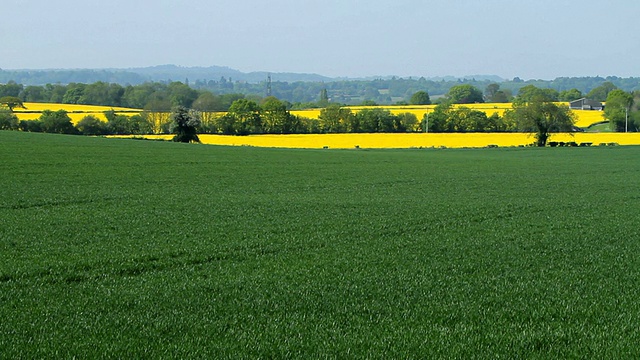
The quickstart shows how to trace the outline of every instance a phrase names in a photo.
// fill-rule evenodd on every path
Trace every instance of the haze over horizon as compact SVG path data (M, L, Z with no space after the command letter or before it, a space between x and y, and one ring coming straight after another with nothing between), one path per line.
M376 0L347 2L332 0L322 2L275 0L270 2L185 0L179 3L167 0L149 1L113 0L109 2L18 0L16 6L17 12L0 22L0 69L18 69L129 68L171 64L187 67L225 66L245 72L262 71L275 72L312 73L330 77L413 76L436 77L480 74L499 76L503 78L542 79L577 76L640 76L635 60L640 56L640 23L635 19L640 10L640 2L587 0L580 2L542 0L534 2L516 2L504 0L474 1L470 0L436 1L401 0L394 2Z

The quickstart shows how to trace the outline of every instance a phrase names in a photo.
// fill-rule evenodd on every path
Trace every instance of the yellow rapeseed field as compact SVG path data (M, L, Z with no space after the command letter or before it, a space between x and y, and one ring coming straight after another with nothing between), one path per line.
M375 148L438 148L442 147L451 148L479 148L494 145L502 147L513 147L531 144L534 140L532 136L522 133L404 133L398 134L384 133L382 134L314 134L292 135L261 135L239 136L213 135L199 135L200 140L205 144L236 146L254 146L258 147L334 149ZM561 133L552 135L550 141L600 144L605 143L616 143L620 145L640 145L640 133ZM144 138L170 140L173 135L149 135Z
M593 124L605 121L602 111L590 110L571 110L577 115L577 120L575 125L579 127L584 128L588 127Z
M379 106L377 107L389 110L392 114L413 113L420 121L426 113L430 113L434 111L436 105L393 105L391 106ZM479 103L477 104L464 104L454 105L454 108L465 107L485 112L488 117L498 112L498 115L503 116L505 111L512 108L512 103ZM577 116L576 126L585 128L595 123L604 121L602 111L576 110L572 110ZM292 114L313 119L318 119L321 109L310 109L308 110L299 110L291 111ZM365 109L372 109L376 106L349 106L348 108L355 112Z
M86 105L68 104L45 103L33 103L29 102L24 103L25 109L19 108L13 109L19 120L34 120L39 118L44 110L49 110L54 111L63 110L67 111L69 116L74 124L77 124L80 120L86 116L91 115L103 121L107 121L104 115L104 111L114 110L117 114L121 114L130 116L140 112L143 110L130 108L103 106Z
M102 112L110 110L113 110L117 112L141 112L141 109L128 108L120 107L104 106L88 105L68 104L46 103L34 103L28 102L23 104L27 109L16 108L15 112L36 111L41 112L45 110L57 111L58 110L64 110L68 112L89 112L93 113Z

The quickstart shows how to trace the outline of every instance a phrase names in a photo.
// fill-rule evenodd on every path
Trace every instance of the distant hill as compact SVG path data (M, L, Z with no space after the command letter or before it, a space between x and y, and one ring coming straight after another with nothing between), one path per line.
M83 83L93 83L99 81L111 83L128 84L134 85L143 83L147 81L157 81L161 82L174 81L199 81L219 80L223 77L228 80L256 83L265 81L270 73L274 81L294 82L298 81L315 82L332 81L332 78L315 74L252 72L246 73L227 67L216 66L204 67L182 67L174 65L161 65L152 67L117 69L44 69L34 70L30 69L10 70L0 70L0 83L6 83L10 81L25 85L44 85L48 83L54 84Z
M222 76L228 80L255 83L266 81L269 74L278 81L294 82L299 81L332 81L332 78L327 77L316 74L294 73L283 73L253 72L245 73L238 70L227 67L216 66L204 67L182 67L174 65L162 65L150 67L125 69L127 71L141 75L152 81L166 81L170 80L179 81L184 81L188 78L190 81L199 80L219 80Z
M124 85L128 84L135 85L150 81L166 82L173 81L189 82L202 81L217 81L224 77L227 80L251 83L259 83L265 81L270 74L273 81L286 82L324 82L358 80L392 79L396 76L374 76L363 78L351 78L345 77L333 78L316 74L260 71L247 73L228 67L219 66L199 67L185 67L169 64L148 67L128 68L120 69L116 68L98 69L36 69L0 70L0 83L6 83L12 81L26 86L31 85L82 83L93 83L99 81ZM447 76L426 78L427 80L438 81L446 81L469 80L501 82L506 81L495 75L470 75L462 77Z

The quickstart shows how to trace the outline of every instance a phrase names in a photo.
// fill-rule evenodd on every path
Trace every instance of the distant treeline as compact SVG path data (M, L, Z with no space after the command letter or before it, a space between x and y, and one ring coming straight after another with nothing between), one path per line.
M586 92L576 87L561 91L524 82L513 82L502 83L488 82L482 87L461 82L398 79L367 81L347 81L323 83L303 82L291 84L277 82L272 84L272 95L284 102L288 109L299 109L324 107L329 104L354 105L366 105L391 104L392 94L397 101L392 104L430 104L432 95L436 102L451 100L452 89L466 88L473 89L474 95L469 102L509 102L518 94L531 88L543 89L553 95L555 101L570 101L584 96L601 101L606 100L607 93L612 89L627 90L632 84L629 79L616 79L620 86L614 82L596 78L582 78L585 83L567 82L590 90ZM232 83L224 78L218 81L197 82L192 86L182 82L147 82L137 85L124 85L99 81L92 83L48 84L41 86L20 84L13 81L0 85L0 97L16 97L25 102L43 102L124 107L156 111L168 111L175 106L182 106L202 111L227 111L235 100L246 98L258 102L265 98L265 94L260 94L260 87L265 84ZM416 102L415 94L425 94L427 100ZM418 89L435 89L435 97L433 92ZM516 83L520 86L514 91ZM377 88L386 88L384 92ZM563 79L556 79L559 84Z
M311 119L291 114L284 103L273 97L268 97L259 106L255 101L240 99L234 102L227 113L191 111L192 115L197 117L197 132L201 134L241 135L260 134L344 133L349 132L409 132L422 131L422 125L414 115L409 113L395 115L388 110L380 108L367 109L354 113L350 109L338 106L330 106L322 110L319 119ZM131 116L119 114L112 110L105 112L106 123L93 115L87 115L74 125L66 110L51 111L47 110L43 111L39 118L34 120L20 120L12 111L0 109L0 130L16 130L28 132L41 132L65 134L104 135L129 135L170 134L172 127L172 112L145 111Z
M0 84L24 84L18 95L12 92L11 96L19 96L25 101L44 101L104 105L144 108L149 101L171 98L173 91L183 91L177 84L181 84L200 93L207 91L222 96L260 98L272 95L297 107L311 107L318 101L322 91L326 89L329 102L351 105L372 102L379 104L407 103L415 92L424 91L436 98L447 94L452 87L462 84L468 84L482 90L496 83L504 91L516 94L523 86L532 85L544 89L552 89L560 92L574 89L586 94L607 81L617 88L628 92L640 90L640 78L600 77L562 77L551 80L523 80L518 78L503 80L496 77L469 78L463 79L448 78L436 79L395 77L363 80L347 79L331 79L315 75L301 74L279 74L255 73L245 74L233 69L213 67L209 68L181 68L172 66L125 70L62 70L14 71L0 70ZM82 89L92 84L94 88ZM193 98L192 94L188 94L187 100ZM67 89L73 92L67 95ZM231 102L226 101L227 108ZM176 102L175 96L171 101Z
M267 97L259 104L251 100L241 99L235 100L226 113L192 111L191 114L197 118L197 133L231 135L270 134L341 133L387 133L410 132L492 132L517 131L516 125L512 118L503 118L496 114L489 116L484 112L464 107L454 108L448 103L439 104L431 114L419 119L412 113L393 114L389 110L378 107L368 108L355 112L348 108L337 105L331 105L321 110L318 119L311 119L292 114L287 108L285 103L274 97ZM45 110L37 120L19 120L15 114L8 110L0 110L0 130L16 130L30 132L42 132L66 134L101 135L127 135L170 134L172 127L172 119L171 112L146 111L130 116L119 114L112 110L105 112L106 123L92 115L87 115L74 125L66 111L62 110L55 111Z
M205 90L197 90L181 82L162 83L158 82L150 82L137 85L131 85L123 86L116 83L97 82L89 84L81 83L71 83L66 85L56 84L47 84L43 86L31 85L27 86L11 81L5 85L0 84L0 98L8 96L17 97L24 102L42 102L68 104L97 105L119 107L125 107L155 111L169 111L175 106L182 106L207 111L226 111L235 100L245 97L245 95L232 93L228 94L215 95Z
M329 102L353 105L369 102L388 105L408 103L412 95L419 91L425 91L434 98L438 98L447 94L451 88L463 84L467 84L479 89L484 90L492 84L497 84L502 90L516 95L520 89L529 85L544 89L551 89L559 92L568 91L574 89L585 95L604 83L612 83L617 88L627 91L640 90L640 78L596 77L566 78L558 78L552 81L538 80L532 80L524 81L518 78L501 82L493 80L460 79L454 80L431 80L423 78L403 78L395 77L387 79L365 80L343 80L327 82L295 82L291 83L274 81L271 85L271 95L294 104L301 104L318 101L321 90L327 89ZM194 88L208 90L217 94L236 93L261 96L265 94L266 82L256 83L231 82L223 78L216 80L197 80L191 84Z
M496 114L489 116L483 112L465 108L453 108L450 104L467 104L487 102L514 102L514 106L527 103L569 101L584 97L606 102L604 113L614 131L638 131L640 127L640 91L626 92L610 81L606 81L585 94L575 88L559 92L554 89L537 87L531 84L520 87L516 95L496 83L490 83L482 90L470 84L459 84L451 87L431 115L420 119L410 113L396 115L382 108L367 109L354 113L349 109L330 101L329 90L324 88L319 91L319 98L317 102L292 104L275 96L261 97L234 93L217 95L205 90L197 90L184 83L174 82L167 84L156 82L124 87L118 84L99 82L91 84L76 83L65 85L25 86L12 82L0 86L0 104L7 109L0 112L0 129L98 135L111 134L151 134L168 133L171 128L169 113L177 107L192 109L201 118L197 131L201 133L240 135L257 134L411 132L419 131L444 132L479 132L522 131L527 129L517 124L521 119L508 111L503 117ZM107 124L89 115L74 126L65 111L45 111L38 120L20 121L12 111L16 107L22 107L22 101L99 105L145 109L142 113L129 117L111 112L106 112ZM322 107L318 120L295 116L289 111L296 107ZM410 96L409 103L419 105L432 103L427 91L417 91ZM552 115L542 112L531 118L546 118ZM364 104L373 105L369 99Z

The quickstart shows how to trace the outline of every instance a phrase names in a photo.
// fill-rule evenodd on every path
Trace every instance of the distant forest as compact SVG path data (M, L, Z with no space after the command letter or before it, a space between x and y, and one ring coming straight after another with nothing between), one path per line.
M210 104L216 109L223 111L237 98L261 99L270 95L289 103L291 108L317 107L322 101L350 105L372 103L388 105L408 103L415 92L426 91L434 101L447 94L452 87L462 84L468 84L485 91L493 84L498 84L501 91L515 95L522 88L530 84L542 89L551 89L561 92L576 89L583 95L605 83L612 83L616 88L629 92L640 90L640 78L600 77L563 77L552 80L524 80L517 78L505 80L495 76L480 76L468 78L440 78L436 79L391 77L363 79L335 79L312 74L274 73L259 72L245 73L225 67L180 67L172 65L133 69L23 70L0 70L0 96L17 96L28 102L48 102L119 106L160 110L176 104L190 106L204 93L215 93L218 104Z

